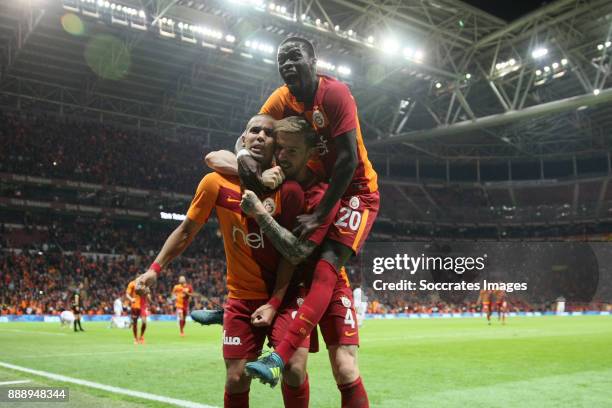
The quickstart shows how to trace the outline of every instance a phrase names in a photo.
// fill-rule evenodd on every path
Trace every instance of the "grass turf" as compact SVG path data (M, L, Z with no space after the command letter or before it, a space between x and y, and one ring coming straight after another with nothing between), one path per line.
M544 407L611 407L612 402L612 317L558 317L512 318L505 327L495 321L491 327L479 319L369 320L361 331L360 367L372 407ZM147 330L147 345L132 345L131 330L107 329L107 323L84 323L85 333L75 333L51 323L10 323L0 325L0 361L21 366L114 386L221 407L223 406L224 366L221 356L221 328L188 325L185 338L179 338L176 323L151 322ZM104 407L160 407L166 404L117 395L72 384L65 384L0 367L0 382L23 379L33 380L29 385L54 385L70 387L71 406ZM340 407L340 398L329 368L327 353L310 354L309 365L312 407ZM273 390L254 381L251 388L251 407L283 407L279 387ZM67 405L49 404L54 407Z

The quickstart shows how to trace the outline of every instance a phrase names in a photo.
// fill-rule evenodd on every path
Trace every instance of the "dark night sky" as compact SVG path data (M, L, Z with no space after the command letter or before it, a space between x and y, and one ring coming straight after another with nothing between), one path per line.
M464 0L464 2L481 9L489 13L508 21L512 21L546 4L546 1L536 0Z

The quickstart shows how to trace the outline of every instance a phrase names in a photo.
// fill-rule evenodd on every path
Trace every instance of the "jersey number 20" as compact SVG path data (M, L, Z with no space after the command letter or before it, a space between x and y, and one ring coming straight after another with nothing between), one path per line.
M352 231L357 231L360 225L361 221L361 213L353 210L348 207L343 207L339 209L340 218L336 221L335 225L339 227L349 227Z

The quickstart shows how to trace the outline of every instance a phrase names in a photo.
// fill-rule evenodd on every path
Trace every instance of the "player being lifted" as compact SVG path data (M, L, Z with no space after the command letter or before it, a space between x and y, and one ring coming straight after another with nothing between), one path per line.
M223 354L226 365L226 381L224 403L225 408L249 407L250 378L243 372L246 362L257 358L261 351L267 334L273 344L277 344L285 333L292 314L297 312L295 296L287 292L291 289L289 282L294 266L280 258L270 241L264 236L254 220L246 218L240 209L241 192L240 181L235 177L227 177L215 172L207 174L200 182L185 219L170 235L148 271L139 277L139 287L151 287L162 269L185 250L208 219L215 208L226 252L228 297L223 320ZM308 352L309 338L305 338L291 362L285 367L284 379L291 388L282 387L286 407L307 408L309 391L305 373L305 364ZM265 115L257 115L250 120L241 140L251 156L257 159L263 168L270 167L273 155L273 119ZM302 189L294 182L286 182L278 191L268 194L264 199L272 215L286 228L293 228L296 216L302 213L304 199ZM263 313L271 308L277 311L275 321L271 327L258 327Z
M132 280L128 285L126 292L126 297L130 303L131 307L131 323L134 339L134 344L145 344L144 334L147 327L148 303L148 293L144 294L140 294L136 292L136 280ZM139 317L141 321L141 325L140 336L138 336L138 321Z
M247 364L247 372L267 383L277 380L277 373L289 359L302 339L309 334L319 321L330 303L337 274L350 256L358 252L368 235L378 213L379 199L377 176L367 156L357 116L357 107L348 87L340 81L316 73L316 58L313 46L307 39L291 36L280 44L277 56L278 68L285 85L279 88L267 99L260 112L278 119L289 116L302 115L313 126L319 137L319 161L318 167L329 186L317 207L310 213L298 217L298 226L295 231L302 242L320 226L340 200L340 206L322 247L321 256L315 267L311 288L286 336L273 353L256 362ZM255 174L259 172L247 155L239 158L239 169Z
M478 298L477 303L481 304L481 313L485 313L489 326L491 323L491 318L492 310L491 301L492 291L490 290L482 289L479 294Z
M172 296L175 300L176 311L178 322L179 320L180 336L183 337L184 335L185 319L189 312L189 304L190 298L193 293L193 289L191 285L187 284L185 276L179 276L179 283L174 286L172 290Z

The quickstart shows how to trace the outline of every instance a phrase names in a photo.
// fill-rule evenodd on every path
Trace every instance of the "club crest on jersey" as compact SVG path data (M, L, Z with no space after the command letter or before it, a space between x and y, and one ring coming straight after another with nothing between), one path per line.
M317 147L319 156L323 156L327 154L329 150L327 146L327 140L325 136L323 135L319 135L319 142L317 143Z
M298 297L296 300L297 306L300 307L303 305L304 301L305 300L301 297Z
M344 296L342 296L341 299L341 301L344 307L349 308L351 307L351 301L348 297Z
M322 128L326 127L326 120L324 114L316 107L315 107L312 114L312 118L314 125L318 128Z
M276 209L276 207L274 199L270 197L268 197L263 201L263 205L266 210L269 214L274 214Z
M352 196L349 202L349 206L353 209L358 209L360 205L360 202L358 197L356 196Z

